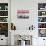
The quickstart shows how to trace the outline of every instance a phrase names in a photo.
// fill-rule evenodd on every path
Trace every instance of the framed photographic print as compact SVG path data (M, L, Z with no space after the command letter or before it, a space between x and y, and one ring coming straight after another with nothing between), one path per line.
M22 19L28 19L29 17L29 10L17 10L17 18Z

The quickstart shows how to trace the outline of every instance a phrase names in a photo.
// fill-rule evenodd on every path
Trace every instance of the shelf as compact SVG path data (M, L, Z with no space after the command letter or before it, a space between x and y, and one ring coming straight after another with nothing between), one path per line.
M42 16L37 16L40 17L46 17L46 15Z
M46 23L46 22L37 22L40 23Z
M8 3L0 3L0 28L1 32L0 30L0 35L5 35L5 37L8 37L8 22L9 24L8 19Z
M7 16L0 16L1 17L9 17Z
M40 11L46 11L46 10L37 10Z
M1 23L9 23L7 22L0 22Z
M41 37L46 37L46 3L38 3L38 36Z
M37 28L40 29L46 29L46 28Z
M1 11L9 11L7 10L0 10Z

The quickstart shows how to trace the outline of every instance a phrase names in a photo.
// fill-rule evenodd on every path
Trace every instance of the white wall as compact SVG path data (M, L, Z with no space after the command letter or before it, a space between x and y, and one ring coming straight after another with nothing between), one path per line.
M38 10L37 12L38 8L38 3L45 3L46 1L46 0L38 0L40 1L36 0L20 0L22 1L16 0L11 0L11 22L15 24L16 25L16 29L19 30L26 30L30 27L29 26L33 25L37 28L34 29L37 29L38 25L37 26L38 20L37 16L38 14ZM17 10L23 10L21 9L25 10L29 10L30 14L29 12L29 19L18 19L17 16Z
M36 14L37 10L37 2L33 1L28 0L30 1L26 0L28 1L24 0L26 1L21 0L23 1L14 0L16 1L13 0L11 3L11 13L12 17L11 18L12 22L16 25L16 29L19 30L28 30L29 26L34 25L35 25L36 28L36 24L32 24L35 23L37 23L37 15L36 17L37 13ZM29 19L18 19L17 16L17 10L23 10L21 9L25 10L29 10L30 14L29 12ZM36 21L35 22L35 20L36 20Z
M20 0L22 1L18 0L11 0L11 22L15 24L13 25L16 25L16 29L17 29L16 31L17 33L20 32L26 33L24 34L28 33L26 32L28 28L30 26L33 24L35 27L35 31L34 29L35 35L33 32L33 36L37 36L36 38L33 38L33 46L42 46L40 44L42 43L43 45L43 40L40 40L44 38L38 38L38 29L37 30L38 24L38 17L37 19L38 15L38 3L45 3L46 1L46 0ZM20 9L25 9L30 11L30 15L29 13L30 18L28 19L18 19L17 16L17 10L22 10ZM29 31L29 30L28 29L28 31ZM37 40L36 41L36 39L37 39ZM39 44L38 45L38 43L39 43ZM25 31L25 32L24 32L24 31Z

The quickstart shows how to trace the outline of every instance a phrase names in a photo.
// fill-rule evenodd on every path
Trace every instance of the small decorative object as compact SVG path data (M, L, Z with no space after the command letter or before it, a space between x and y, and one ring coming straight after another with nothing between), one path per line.
M0 5L0 9L1 11L1 7Z
M0 11L0 16L8 16L8 11Z
M46 40L46 39L44 39L42 40Z
M38 3L38 10L45 10L46 8L46 3Z
M40 29L39 32L39 36L42 37L46 37L46 29Z
M45 8L46 10L46 5Z
M8 10L8 6L5 6L5 10Z
M39 17L38 20L40 22L46 22L46 17Z
M0 17L0 22L7 22L7 19L9 18L5 17Z
M43 34L45 33L45 29L41 29L40 33Z
M46 28L46 24L44 23L45 24L40 24L39 22L38 27L39 28Z
M38 17L38 21L41 22L46 22L46 17Z
M16 30L16 26L12 23L11 24L11 30Z
M40 8L40 10L44 10L44 8Z
M5 37L8 37L8 23L0 23L0 35L5 35Z
M4 18L4 22L7 22L7 20L8 19Z
M45 12L42 12L42 15L45 15Z

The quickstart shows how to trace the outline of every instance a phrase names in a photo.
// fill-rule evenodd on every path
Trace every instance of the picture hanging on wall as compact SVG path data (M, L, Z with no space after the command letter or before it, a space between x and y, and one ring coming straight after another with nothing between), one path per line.
M22 19L29 19L29 10L17 10L17 18Z

